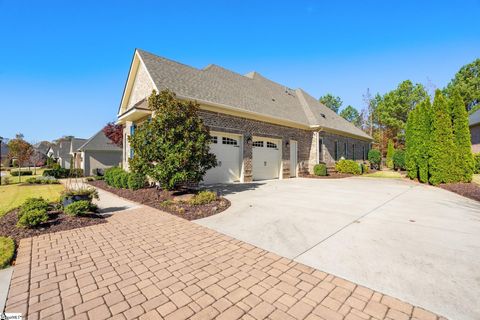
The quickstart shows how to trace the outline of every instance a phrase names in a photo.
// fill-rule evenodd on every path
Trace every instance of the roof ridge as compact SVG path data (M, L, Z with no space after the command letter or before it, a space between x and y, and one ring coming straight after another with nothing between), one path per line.
M314 119L312 120L317 120L315 115L313 111L308 103L305 98L304 94L306 94L303 89L299 88L298 88L294 91L297 93L296 95L301 104L306 115L311 125L315 125L309 120Z

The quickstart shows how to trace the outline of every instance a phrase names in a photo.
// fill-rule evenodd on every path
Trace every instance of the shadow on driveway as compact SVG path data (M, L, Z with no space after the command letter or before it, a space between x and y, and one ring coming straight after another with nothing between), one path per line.
M226 196L239 193L245 191L255 190L256 189L261 186L265 184L266 183L255 182L251 182L249 183L245 183L223 184L217 184L205 185L204 187L207 189L216 191L218 195L222 196Z

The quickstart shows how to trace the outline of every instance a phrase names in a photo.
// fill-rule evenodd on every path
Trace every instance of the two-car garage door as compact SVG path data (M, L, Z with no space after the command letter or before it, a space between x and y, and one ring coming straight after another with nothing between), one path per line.
M242 158L242 153L241 146L243 142L240 135L211 132L212 138L210 148L211 152L215 154L217 159L217 166L207 171L203 182L207 184L220 183L228 183L240 181L241 176ZM252 143L252 172L254 180L276 179L279 177L281 156L281 140L259 137L254 137Z

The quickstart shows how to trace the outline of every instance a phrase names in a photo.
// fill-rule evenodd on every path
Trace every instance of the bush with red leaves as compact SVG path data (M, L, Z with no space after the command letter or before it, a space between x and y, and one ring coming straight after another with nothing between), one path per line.
M120 147L122 147L123 143L123 127L112 122L108 122L110 123L107 123L103 129L102 129L104 134L116 145Z

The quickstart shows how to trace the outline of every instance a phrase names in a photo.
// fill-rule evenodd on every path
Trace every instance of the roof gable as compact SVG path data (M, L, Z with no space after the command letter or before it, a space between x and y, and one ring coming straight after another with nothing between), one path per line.
M90 150L103 151L120 151L123 149L121 148L116 145L104 134L103 130L100 130L90 138L89 139L85 141L86 142L77 149L80 151L86 151Z

